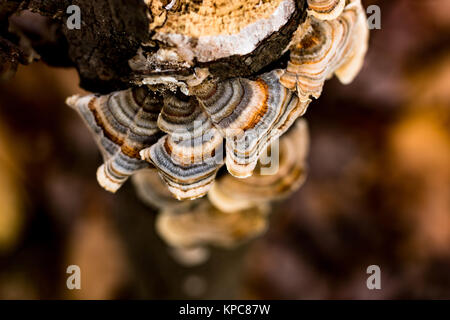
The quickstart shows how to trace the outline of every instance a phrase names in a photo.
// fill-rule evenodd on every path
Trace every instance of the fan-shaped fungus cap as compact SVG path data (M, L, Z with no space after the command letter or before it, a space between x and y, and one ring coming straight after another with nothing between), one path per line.
M305 179L306 175L306 166L305 161L308 151L309 139L307 126L305 120L298 120L291 130L280 139L279 150L279 161L278 165L273 164L263 165L259 162L254 174L250 177L246 179L238 179L229 175L224 176L217 180L209 192L208 197L212 204L219 209L225 212L233 212L250 208L262 203L268 203L272 201L282 199L298 189ZM274 144L272 152L276 152L276 147Z
M182 100L174 95L170 95L165 98L165 104L158 121L159 126L168 133L152 146L141 151L141 158L153 164L158 170L174 196L179 200L194 199L205 195L214 181L217 171L223 164L223 137L212 125L210 120L203 112L195 99L189 98Z
M302 37L300 41L293 44L287 70L281 78L281 84L292 90L296 89L300 99L305 102L311 97L318 98L321 94L324 82L336 72L343 83L350 83L361 69L363 58L367 50L368 32L365 15L359 0L350 2L339 17L333 20L322 21L310 16L301 28Z
M172 154L172 150L181 154L187 149L191 148L196 143L192 141L188 141L186 146L178 148L176 142L173 141L170 136L167 135L162 138L153 146L145 150L141 151L141 158L151 162L157 168L172 194L179 200L185 200L199 198L206 194L214 180L217 172L223 163L221 156L215 157L215 154L209 155L203 154L199 156L204 158L198 162L193 161L189 163L178 162ZM222 137L216 134L220 141L215 149L221 150ZM202 140L203 144L209 142Z
M207 245L212 245L229 248L254 237L265 231L267 227L267 208L264 206L257 207L231 214L222 212L214 207L206 198L195 202L193 206L184 212L176 211L169 209L163 210L158 216L156 223L157 230L161 237L169 244L174 247L189 248Z
M347 0L307 0L308 6L308 13L313 16L321 20L332 20L336 18L341 15L341 14L344 9Z
M92 132L104 158L104 164L97 169L97 178L100 185L110 192L115 192L133 174L137 171L148 166L146 162L141 160L139 152L156 142L161 135L160 131L157 126L157 118L162 105L162 101L158 94L143 87L114 92L107 95L101 95L73 96L67 99L66 103L78 112Z
M355 19L353 33L353 38L348 49L349 52L345 61L340 66L335 73L338 78L343 84L347 84L351 83L360 71L363 65L365 56L368 50L369 30L367 24L367 18L359 0L351 0L345 9L348 15L353 17Z
M307 103L302 103L295 95L280 84L279 78L282 73L280 69L259 76L255 81L241 78L235 78L224 81L209 81L191 89L199 100L203 108L210 118L213 124L222 134L226 139L226 163L228 171L233 175L240 178L247 178L251 175L261 154L265 151L269 143L284 133L298 116L302 115L306 108Z

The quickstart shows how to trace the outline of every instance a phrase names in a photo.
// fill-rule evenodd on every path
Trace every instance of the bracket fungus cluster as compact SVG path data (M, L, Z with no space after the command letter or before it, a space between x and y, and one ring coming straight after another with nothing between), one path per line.
M272 202L286 196L297 189L304 179L308 137L305 123L301 118L312 99L320 96L324 82L335 74L344 83L350 83L360 70L367 49L368 31L365 14L359 0L256 0L244 1L145 0L148 7L150 42L143 43L129 63L134 75L129 89L104 95L73 96L67 99L67 104L77 110L93 133L104 158L104 163L97 171L98 183L106 189L115 193L131 175L139 195L145 202L160 210L157 227L162 237L174 247L189 248L212 244L228 247L261 233L266 228L268 208ZM263 159L268 153L279 156L277 170L267 170Z
M218 177L206 197L190 201L179 201L172 196L165 182L158 173L156 169L147 169L137 172L132 179L139 196L148 205L160 211L156 224L157 230L160 235L168 244L176 249L177 259L182 263L193 264L194 257L198 259L208 257L204 254L198 255L199 252L205 252L207 245L231 248L264 232L267 228L270 207L273 202L286 198L293 192L297 190L306 178L306 157L309 145L309 139L306 121L300 118L288 133L281 138L279 144L274 144L270 148L275 148L280 160L276 164L259 161L253 175L245 180L226 174Z

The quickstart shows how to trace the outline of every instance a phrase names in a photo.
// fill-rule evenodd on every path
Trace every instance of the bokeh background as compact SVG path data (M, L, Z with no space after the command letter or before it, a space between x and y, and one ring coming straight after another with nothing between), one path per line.
M312 103L306 115L311 133L311 150L308 158L309 174L305 185L287 200L277 204L273 209L270 228L265 235L235 250L214 249L208 263L194 267L182 267L172 259L171 252L154 232L155 212L141 204L130 182L114 196L97 186L95 171L102 160L90 134L76 113L64 104L65 97L80 92L75 69L52 68L42 63L21 67L13 79L0 84L0 299L115 299L196 298L312 299L450 299L450 2L446 0L363 0L364 5L377 4L382 8L382 30L372 30L369 50L364 68L354 83L345 87L335 79L327 82L322 97ZM69 291L66 286L66 267L71 264L80 265L82 272L82 290ZM373 264L379 265L382 272L382 290L369 291L366 286L366 267Z

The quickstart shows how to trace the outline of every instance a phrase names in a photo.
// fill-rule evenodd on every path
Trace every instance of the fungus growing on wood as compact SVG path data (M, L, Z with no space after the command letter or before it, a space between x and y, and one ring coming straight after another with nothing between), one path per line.
M148 169L138 172L133 178L137 192L141 199L151 206L160 210L157 220L157 229L159 233L168 243L172 247L179 251L198 249L208 246L231 247L253 238L266 230L268 222L268 213L273 202L284 198L296 191L305 180L306 172L305 162L308 149L309 140L306 122L300 119L290 132L281 138L280 144L279 165L275 168L264 168L263 164L259 162L257 170L252 177L245 179L236 178L230 175L223 175L217 178L207 197L193 201L177 201L170 194L155 169Z
M350 83L360 70L367 50L368 32L364 11L359 0L250 0L245 3L221 0L195 1L190 0L146 1L149 22L148 41L141 43L134 56L128 61L132 76L127 79L130 89L103 95L74 96L66 101L79 112L93 132L105 160L97 175L99 182L105 189L114 192L132 175L139 195L144 201L162 211L158 220L158 231L174 247L194 247L210 244L228 246L262 232L266 225L266 212L272 202L285 197L299 188L304 180L308 138L305 121L297 119L303 115L313 98L319 98L325 81L335 74L344 83ZM279 138L279 168L268 173L263 157L267 152L275 154Z

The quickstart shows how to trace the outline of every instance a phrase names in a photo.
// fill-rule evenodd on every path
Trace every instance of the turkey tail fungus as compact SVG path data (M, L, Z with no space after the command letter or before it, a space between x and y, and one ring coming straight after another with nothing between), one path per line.
M297 119L303 115L313 98L319 98L325 81L335 74L344 83L350 83L360 70L367 49L368 33L365 15L359 0L352 1L278 0L268 1L250 0L244 4L221 0L198 1L148 1L149 41L141 44L136 53L129 61L134 77L130 82L130 89L105 95L77 96L68 99L67 103L78 110L96 137L105 161L96 174L100 185L114 193L132 174L140 197L146 202L162 211L157 224L160 235L174 247L195 247L212 244L229 246L237 241L256 235L265 229L267 205L299 188L304 179L308 137L305 122ZM268 152L274 155L279 147L279 167L273 172L262 174L261 157ZM208 197L184 206L175 203L201 198ZM234 241L235 228L242 230ZM285 53L289 54L287 65L283 63ZM219 170L225 163L228 174ZM157 168L150 170L137 172L148 167ZM272 70L260 73L272 65ZM281 136L281 145L275 144Z

